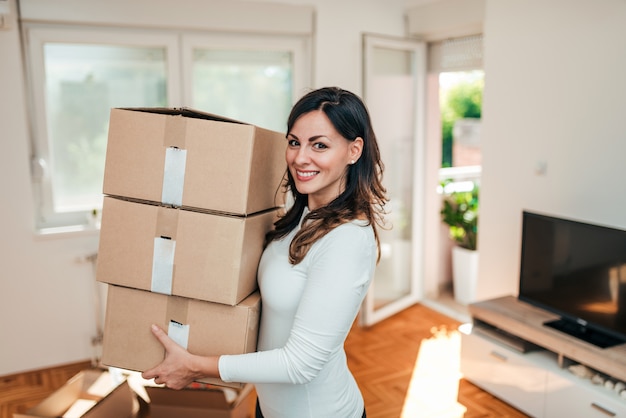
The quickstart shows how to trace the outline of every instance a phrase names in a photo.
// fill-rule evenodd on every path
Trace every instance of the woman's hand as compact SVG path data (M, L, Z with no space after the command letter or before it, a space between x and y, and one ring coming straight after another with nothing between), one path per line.
M163 346L166 352L165 359L157 366L142 373L144 379L154 379L155 384L165 384L168 388L175 389L182 389L191 383L195 380L205 377L220 377L217 368L217 357L203 357L192 354L172 340L160 327L153 325L151 328L153 334Z

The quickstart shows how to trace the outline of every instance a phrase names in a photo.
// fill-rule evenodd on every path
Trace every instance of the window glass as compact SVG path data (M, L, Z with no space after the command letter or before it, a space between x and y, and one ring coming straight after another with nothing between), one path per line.
M54 212L72 212L100 208L102 199L102 185L110 108L115 107L146 107L167 106L165 49L156 47L133 47L85 44L59 43L46 43L43 48L44 54L46 116L52 203Z
M197 48L193 50L192 88L193 104L194 108L281 132L285 132L287 119L292 103L293 86L292 75L292 53L283 51L221 50Z
M484 72L480 70L469 71L449 72L440 73L439 79L440 89L440 99L442 127L442 167L456 167L481 166L480 130L482 107L482 95L484 84Z

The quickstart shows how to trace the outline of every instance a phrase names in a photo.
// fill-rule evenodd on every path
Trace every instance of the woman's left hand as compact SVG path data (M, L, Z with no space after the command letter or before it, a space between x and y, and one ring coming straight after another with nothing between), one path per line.
M144 379L154 379L155 384L165 384L168 388L175 389L182 389L194 381L198 377L194 371L194 365L197 359L190 353L171 339L159 326L153 325L150 330L163 346L166 352L165 359L157 366L142 373Z

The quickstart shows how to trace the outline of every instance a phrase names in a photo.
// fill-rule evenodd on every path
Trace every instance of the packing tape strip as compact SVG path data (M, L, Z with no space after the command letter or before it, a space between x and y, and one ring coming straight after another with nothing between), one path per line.
M184 182L186 167L187 150L173 147L166 148L161 203L177 206L182 206L182 202Z
M155 237L154 240L151 291L153 292L171 295L174 269L174 261L176 242L174 239L159 237Z
M171 320L170 321L168 327L168 336L175 342L179 345L186 349L188 348L189 333L190 327L188 324L184 324Z
M188 321L188 313L190 300L186 298L174 296L169 296L167 299L166 316L166 320L169 321L167 333L176 343L185 348L188 348L188 344L190 329L190 325L186 324Z

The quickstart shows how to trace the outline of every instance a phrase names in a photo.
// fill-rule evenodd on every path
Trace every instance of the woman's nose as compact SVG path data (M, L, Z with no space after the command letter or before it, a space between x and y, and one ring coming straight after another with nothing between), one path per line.
M307 149L307 147L300 147L298 150L294 160L297 164L303 164L308 162L309 161L309 157Z

